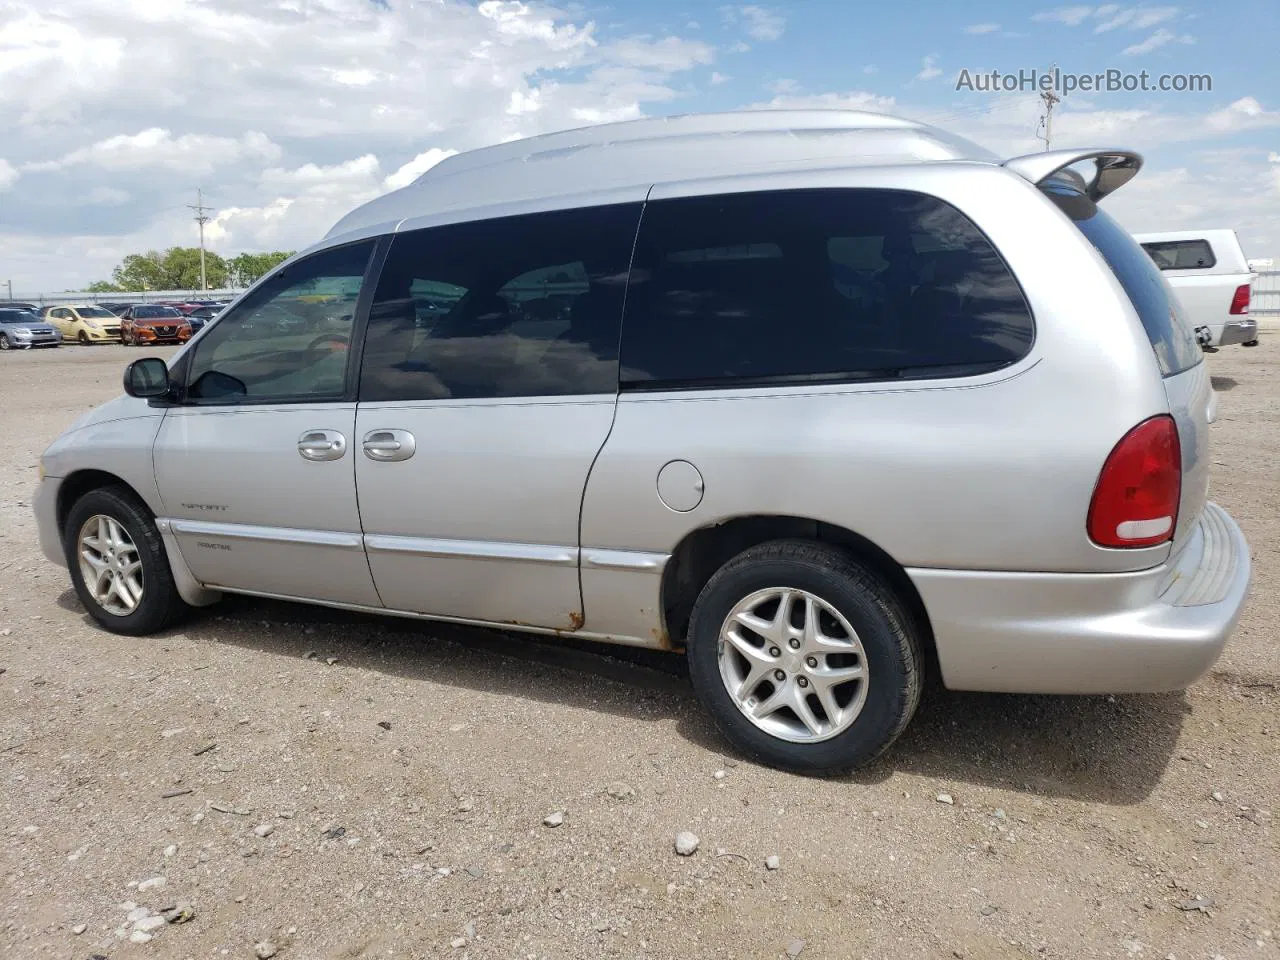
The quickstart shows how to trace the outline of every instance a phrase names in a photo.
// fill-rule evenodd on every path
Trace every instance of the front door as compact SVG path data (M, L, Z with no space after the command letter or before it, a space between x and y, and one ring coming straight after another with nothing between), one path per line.
M356 426L356 479L368 561L386 607L438 616L569 630L584 625L578 566L581 497L590 468L612 425L617 390L617 352L623 298L640 203L529 215L417 230L397 235L382 270L366 336Z
M355 492L355 397L348 349L357 303L374 244L369 241L323 251L284 268L213 325L194 346L187 370L185 402L166 414L154 448L154 468L170 527L194 576L208 586L246 592L365 606L380 605L365 558Z

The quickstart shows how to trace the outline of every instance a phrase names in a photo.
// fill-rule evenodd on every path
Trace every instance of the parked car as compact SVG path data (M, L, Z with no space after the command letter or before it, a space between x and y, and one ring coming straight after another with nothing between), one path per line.
M105 309L118 316L122 315L125 309L133 305L131 302L100 302L95 306Z
M135 304L126 308L121 315L120 339L126 344L135 345L184 342L192 336L192 327L185 317L172 307L155 304Z
M121 321L119 317L104 308L88 304L62 305L45 307L42 314L45 321L57 328L63 340L88 344L96 342L120 342Z
M1184 307L1189 324L1208 327L1207 345L1210 349L1232 344L1257 345L1257 321L1249 316L1253 276L1235 230L1213 229L1139 234L1135 237L1161 270Z
M31 311L0 307L0 350L7 351L11 349L30 349L36 347L59 346L60 338L56 330Z
M193 332L198 332L204 325L210 321L220 313L224 307L220 306L204 305L196 308L191 313L187 314L187 320L191 324Z
M31 303L18 301L0 301L0 309L25 311L32 312L37 312L40 308L36 305Z
M663 118L557 133L458 155L347 215L310 252L275 270L172 360L136 359L125 372L126 394L83 418L45 452L35 510L45 556L66 565L85 609L109 631L146 635L229 592L685 652L695 693L742 754L786 769L827 774L868 762L907 726L931 671L952 689L1074 694L1180 689L1210 669L1239 617L1252 573L1247 543L1229 514L1208 501L1210 384L1205 361L1154 263L1099 204L1140 170L1140 155L1112 150L1057 150L1006 160L928 125L855 112L797 111ZM320 292L327 298L313 341L257 318ZM549 297L573 299L558 327L524 325L542 278ZM418 306L426 289L453 301L422 324Z

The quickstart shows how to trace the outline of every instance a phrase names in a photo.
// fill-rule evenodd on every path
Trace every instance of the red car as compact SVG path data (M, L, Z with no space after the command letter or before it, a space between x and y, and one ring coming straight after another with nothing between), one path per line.
M132 345L186 342L192 336L192 327L186 318L174 307L157 304L138 304L127 307L121 314L120 334L123 342Z

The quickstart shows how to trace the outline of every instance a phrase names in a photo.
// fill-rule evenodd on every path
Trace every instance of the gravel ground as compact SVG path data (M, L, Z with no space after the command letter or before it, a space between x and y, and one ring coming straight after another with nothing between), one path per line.
M1222 419L1214 428L1214 496L1240 520L1253 546L1257 572L1250 606L1216 671L1185 694L1088 698L1014 697L930 692L909 732L879 765L850 779L819 782L733 761L698 709L676 657L570 647L503 634L353 616L278 603L231 599L165 636L137 641L93 628L60 570L40 557L29 503L38 453L72 417L117 393L127 348L97 346L0 357L0 404L8 449L0 468L0 956L19 958L280 958L875 957L1241 958L1274 956L1280 913L1280 862L1272 813L1280 784L1280 664L1275 651L1280 542L1280 336L1254 349L1227 348L1210 358ZM689 830L699 839L692 856L677 855L676 835Z

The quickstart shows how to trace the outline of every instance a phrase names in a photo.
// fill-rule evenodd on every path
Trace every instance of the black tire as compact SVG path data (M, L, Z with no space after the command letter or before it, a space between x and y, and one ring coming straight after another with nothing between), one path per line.
M88 336L85 331L81 330L78 334L78 340L79 344L85 346L89 345L90 341Z
M919 703L923 685L923 662L915 625L890 587L880 578L843 551L824 544L802 540L777 540L750 548L726 563L705 585L692 611L687 648L688 665L695 692L724 737L746 757L770 766L802 774L832 776L866 765L884 753L906 727ZM829 739L805 743L792 742L764 731L742 713L722 679L718 658L721 626L737 604L755 591L781 587L807 591L834 607L852 626L865 651L866 700L850 726Z
M147 509L132 491L122 485L95 489L83 495L70 509L63 531L63 543L74 589L90 616L110 632L129 635L145 635L161 631L179 620L190 609L178 594L161 537ZM136 547L142 566L143 597L131 614L121 616L104 609L93 596L84 581L77 552L78 536L85 523L97 514L110 517L123 526Z
M11 343L7 336L7 335L0 333L0 350L7 350L11 349Z

